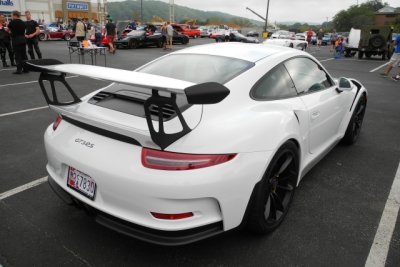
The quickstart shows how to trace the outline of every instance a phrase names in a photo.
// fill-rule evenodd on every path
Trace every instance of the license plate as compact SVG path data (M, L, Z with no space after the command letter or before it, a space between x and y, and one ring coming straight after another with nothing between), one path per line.
M94 199L96 191L96 184L94 180L89 176L88 175L77 170L71 167L69 167L68 173L67 186L71 188L92 200Z

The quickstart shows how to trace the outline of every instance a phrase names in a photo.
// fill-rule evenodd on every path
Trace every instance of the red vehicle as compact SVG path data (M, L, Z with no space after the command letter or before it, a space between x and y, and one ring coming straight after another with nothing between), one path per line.
M201 33L199 29L197 28L191 28L191 26L186 24L173 24L172 26L176 31L189 37L192 37L196 39L196 38L200 37L200 33Z
M49 27L49 34L51 39L63 39L67 41L70 41L75 35L75 34L72 30L68 30L61 28ZM39 25L40 30L39 39L41 41L45 40L46 36L45 35L45 30L43 25Z

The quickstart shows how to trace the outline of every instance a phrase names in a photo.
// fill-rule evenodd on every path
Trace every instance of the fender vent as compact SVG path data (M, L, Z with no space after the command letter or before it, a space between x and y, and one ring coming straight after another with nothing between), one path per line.
M113 94L105 92L104 91L102 92L97 93L95 96L93 96L91 100L97 101L95 102L101 101L111 96Z

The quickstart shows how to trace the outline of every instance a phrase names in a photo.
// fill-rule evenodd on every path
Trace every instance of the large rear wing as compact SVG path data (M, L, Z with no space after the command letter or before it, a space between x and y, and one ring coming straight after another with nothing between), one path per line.
M145 101L144 105L145 115L149 131L152 139L162 150L191 131L184 118L176 102L176 98L177 94L185 95L188 103L193 105L214 104L219 103L229 95L230 91L224 86L218 83L212 82L197 84L161 76L143 73L112 68L77 64L64 64L58 60L50 59L42 59L40 60L30 60L25 63L27 68L31 71L40 72L39 80L38 81L45 99L48 105L57 107L74 105L79 104L81 100L67 82L65 78L67 74L77 75L112 82L148 89L151 96ZM164 131L164 122L162 112L164 106L170 105L176 113L183 129L179 132L169 134ZM65 86L67 92L71 95L72 101L62 102L57 94L55 82L59 82ZM151 106L157 106L159 111L158 114L158 131L156 131L152 121L150 109ZM46 90L44 81L48 81L50 85L50 90ZM168 92L160 96L159 92Z

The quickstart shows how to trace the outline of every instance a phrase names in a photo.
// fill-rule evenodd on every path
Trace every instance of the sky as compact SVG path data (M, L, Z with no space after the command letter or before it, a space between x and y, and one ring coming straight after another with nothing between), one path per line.
M276 22L302 22L321 23L331 19L335 14L341 10L346 9L353 4L357 4L357 0L270 0L269 17L269 21ZM207 11L219 11L252 19L260 20L260 19L245 8L248 7L265 17L266 13L267 0L247 0L243 1L223 0L175 0L175 4L179 5ZM400 0L383 0L391 6L396 7L400 7ZM365 2L367 0L359 0L359 3ZM119 0L107 0L110 1L121 1ZM160 1L169 2L166 0L162 0Z

